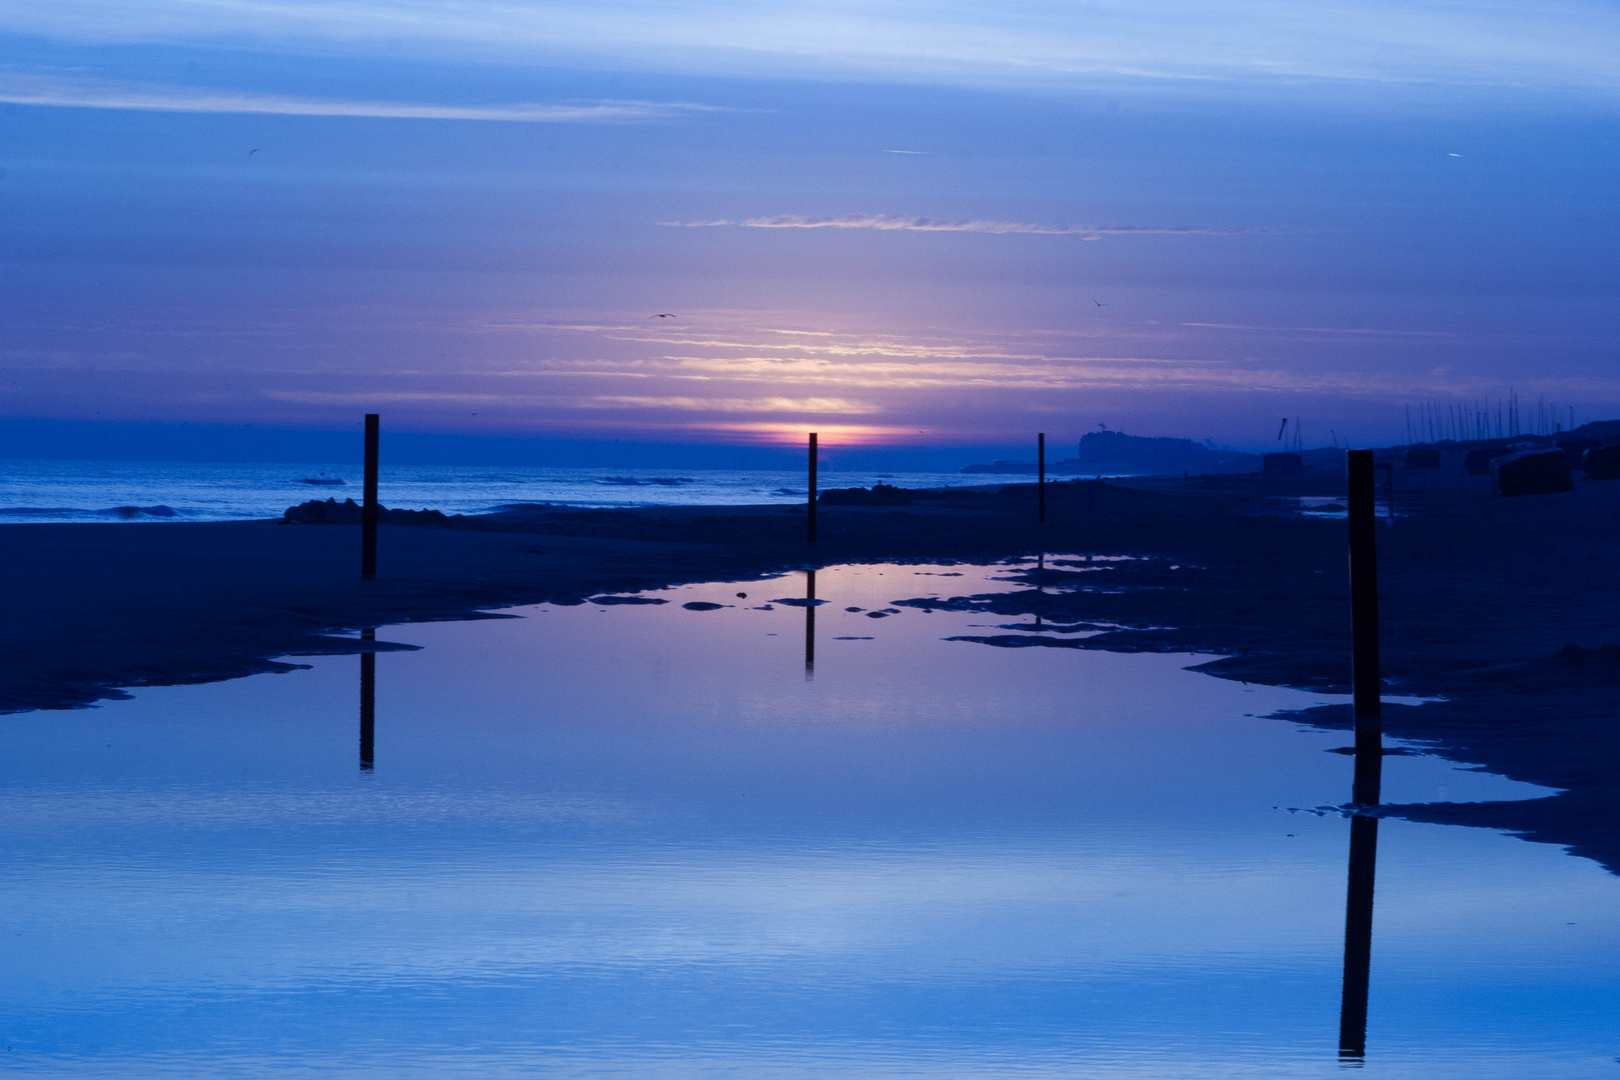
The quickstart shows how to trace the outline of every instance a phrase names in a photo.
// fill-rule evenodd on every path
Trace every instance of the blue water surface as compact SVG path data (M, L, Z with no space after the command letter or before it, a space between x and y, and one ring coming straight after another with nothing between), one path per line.
M772 602L807 595L806 575L666 590L663 605L537 606L485 621L382 627L378 637L423 648L376 655L373 760L360 762L361 657L315 657L305 670L208 685L145 689L94 710L0 716L0 998L6 1068L33 1076L1303 1077L1336 1075L1345 913L1350 759L1330 752L1346 738L1267 716L1337 698L1219 680L1183 668L1207 657L999 648L946 638L986 633L1006 617L907 608L893 601L1024 587L1006 566L857 566L820 571L814 608ZM1613 1077L1620 1045L1620 883L1586 860L1494 832L1384 820L1380 828L1366 1075L1388 1077ZM1388 758L1384 800L1532 798L1547 792L1425 756Z
M301 465L295 464L30 460L0 460L0 522L123 522L279 518L286 508L309 499L361 499L363 476L358 464ZM783 505L806 501L807 477L804 471L763 470L753 471L704 470L666 471L528 467L384 465L379 472L379 500L389 508L434 509L450 514L488 513L509 504L540 503L587 507L623 507L677 505ZM1029 475L828 471L820 475L820 490L888 483L908 487L935 487L1032 482Z

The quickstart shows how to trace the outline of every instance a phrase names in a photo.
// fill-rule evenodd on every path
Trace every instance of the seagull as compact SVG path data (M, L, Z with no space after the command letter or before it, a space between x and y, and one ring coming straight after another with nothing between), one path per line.
M672 313L659 313L651 317L660 318L673 318L678 317Z
M1093 302L1095 306L1099 307L1105 307L1111 305L1100 302L1093 298Z

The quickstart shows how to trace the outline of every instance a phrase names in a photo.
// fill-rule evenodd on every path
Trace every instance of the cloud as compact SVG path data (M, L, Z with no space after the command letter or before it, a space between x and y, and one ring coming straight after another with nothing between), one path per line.
M1616 55L1620 11L1602 0L1548 0L1536 5L1487 0L1326 0L1308 5L1249 0L1212 4L1186 0L1111 0L1061 5L1046 0L960 0L927 6L910 0L685 0L677 4L651 0L364 0L54 0L4 5L0 30L88 43L157 42L292 48L323 57L338 49L488 57L719 74L810 75L846 79L855 73L921 81L1072 85L1101 78L1191 82L1239 80L1289 84L1295 94L1301 80L1536 87L1573 86L1620 88Z
M754 398L700 397L682 395L660 396L632 396L599 395L580 400L580 407L608 408L661 409L734 413L872 414L883 410L876 404L832 397L804 398L772 397Z
M1288 333L1301 333L1395 337L1431 337L1450 338L1465 336L1454 332L1407 329L1395 330L1367 328L1348 328L1297 326L1270 326L1205 322L1184 322L1179 325L1197 328ZM1492 334L1497 337L1502 335Z
M658 222L659 226L688 228L733 227L784 229L851 229L883 231L942 232L993 234L1073 235L1089 238L1105 235L1201 235L1220 236L1264 233L1268 230L1244 228L1227 229L1192 226L1162 226L1119 224L1070 225L1029 223L989 220L944 221L922 217L906 217L878 214L851 214L838 217L808 217L796 215L780 215L739 220L670 221Z
M23 105L215 114L267 114L309 116L548 123L603 123L647 121L700 111L714 111L713 107L686 103L602 100L548 104L534 103L471 105L343 100L239 92L136 83L64 79L13 72L0 72L0 102Z

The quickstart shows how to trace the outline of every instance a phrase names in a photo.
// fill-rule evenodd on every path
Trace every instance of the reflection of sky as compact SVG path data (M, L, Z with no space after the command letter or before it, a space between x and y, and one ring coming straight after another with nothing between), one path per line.
M1001 442L1063 422L1065 441L1096 423L1256 445L1279 414L1302 415L1317 438L1399 436L1404 402L1544 397L1587 418L1620 404L1611 370L1615 15L1607 7L1342 3L1297 14L1266 5L905 5L344 3L232 5L68 1L0 14L9 66L0 71L8 302L1 374L13 415L333 426L371 407L412 428L690 439L776 439L811 426L845 441Z
M3 995L13 1060L44 1075L126 1067L250 1071L261 1062L334 1073L526 1075L535 1068L662 1075L732 1069L752 1075L962 1075L1313 1075L1334 1072L1347 829L1342 817L1287 812L1345 800L1350 763L1325 751L1345 738L1251 715L1317 701L1316 695L1220 681L1179 669L1186 657L1000 649L942 640L983 616L911 609L871 619L893 599L981 590L974 568L874 568L818 574L816 672L803 676L803 608L752 609L803 592L804 578L674 590L666 607L535 607L523 619L386 628L378 636L427 648L378 656L377 771L356 770L356 659L317 659L310 671L209 686L147 690L98 710L5 720ZM1583 859L1488 832L1386 821L1381 835L1369 1068L1391 1076L1585 1075L1612 1069L1616 881ZM1420 758L1389 759L1388 798L1520 798L1538 790ZM736 605L712 612L681 609L693 599Z

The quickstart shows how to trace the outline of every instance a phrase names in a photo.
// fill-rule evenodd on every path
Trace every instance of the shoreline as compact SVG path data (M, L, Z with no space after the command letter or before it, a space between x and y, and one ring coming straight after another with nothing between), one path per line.
M1334 493L1320 484L1281 486L1242 476L1049 483L1048 523L1035 524L1033 484L919 493L910 506L819 506L820 540L805 543L803 507L663 507L611 510L537 507L468 519L461 528L382 526L378 579L364 583L358 576L358 527L271 522L155 523L133 530L90 524L0 524L0 575L12 617L0 629L0 712L86 707L141 686L211 681L290 667L281 657L353 653L369 647L334 633L394 623L499 617L498 608L704 581L749 580L790 569L850 562L987 562L1046 553L1135 556L1112 565L1106 586L999 594L981 600L986 612L1120 626L1086 639L1048 635L1052 647L1217 654L1195 668L1217 677L1328 690L1347 686L1349 646L1344 521L1297 516L1297 496ZM1571 849L1620 871L1620 797L1611 778L1620 762L1620 652L1601 647L1620 638L1620 486L1587 482L1562 495L1496 499L1478 479L1434 476L1396 498L1402 516L1379 532L1384 669L1390 692L1447 699L1419 707L1386 706L1385 734L1430 744L1442 756L1565 792L1532 802L1386 807L1386 815L1501 828ZM1348 726L1347 706L1288 717L1318 726Z

